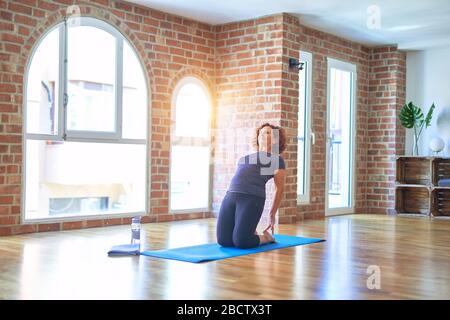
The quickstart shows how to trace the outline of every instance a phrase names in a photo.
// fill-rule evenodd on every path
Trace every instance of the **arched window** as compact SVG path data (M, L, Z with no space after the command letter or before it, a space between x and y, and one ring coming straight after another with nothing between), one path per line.
M46 33L35 48L29 63L26 75L25 122L25 164L24 217L25 221L46 220L63 220L67 218L84 217L88 219L108 215L128 216L147 212L147 187L148 183L147 156L147 117L148 101L147 86L143 68L134 50L121 33L109 24L96 19L84 17L57 25Z
M170 174L170 212L209 210L210 198L209 186L210 182L210 139L211 99L207 89L203 82L194 77L186 77L179 82L174 91L172 99L171 153Z

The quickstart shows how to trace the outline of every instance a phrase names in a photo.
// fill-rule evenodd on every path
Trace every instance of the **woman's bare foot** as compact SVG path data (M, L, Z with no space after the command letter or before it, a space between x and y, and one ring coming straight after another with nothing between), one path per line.
M275 241L275 239L270 232L266 230L267 231L264 231L263 235L264 233L264 235L268 241L268 243L274 243Z
M263 235L258 235L260 239L260 245L271 243L274 243L275 241L274 237L271 235L269 231L265 231L264 230Z

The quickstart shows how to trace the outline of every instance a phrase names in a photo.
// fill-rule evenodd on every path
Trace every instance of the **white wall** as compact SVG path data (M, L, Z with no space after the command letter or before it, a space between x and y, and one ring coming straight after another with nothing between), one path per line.
M425 115L434 101L436 108L433 115L431 127L423 131L420 139L419 148L419 155L431 155L429 144L430 140L436 137L442 137L446 144L446 149L439 155L444 156L450 156L450 137L442 135L438 129L436 123L439 114L444 110L450 111L450 48L441 48L432 50L408 52L407 55L406 103L411 101L416 105L423 108ZM406 141L406 155L412 154L413 135L412 130L407 130Z

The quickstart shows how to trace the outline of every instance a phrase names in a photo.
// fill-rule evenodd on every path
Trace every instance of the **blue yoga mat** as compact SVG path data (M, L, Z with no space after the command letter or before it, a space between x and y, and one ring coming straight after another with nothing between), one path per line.
M163 250L152 250L142 251L140 255L176 260L197 263L234 257L289 247L325 241L317 238L307 238L284 235L274 235L276 243L267 244L249 249L242 249L231 247L223 247L215 243L214 243Z

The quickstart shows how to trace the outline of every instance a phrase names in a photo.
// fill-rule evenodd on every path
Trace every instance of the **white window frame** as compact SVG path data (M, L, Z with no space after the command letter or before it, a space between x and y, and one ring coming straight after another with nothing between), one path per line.
M325 185L325 216L330 216L344 214L351 214L355 212L356 184L356 170L357 166L356 159L356 134L357 130L356 123L357 101L357 66L354 64L335 59L328 57L327 60L327 109L326 132L326 163L325 178L326 176ZM331 69L333 68L353 73L352 74L352 96L351 94L352 103L351 120L350 122L352 127L351 140L350 142L352 150L351 155L351 165L352 179L348 185L351 189L349 193L350 199L350 207L334 208L329 208L328 197L329 189L329 185L328 181L329 177L329 150L330 134L329 130L330 116L330 104L331 96L330 98L331 85L330 81L331 77Z
M304 88L305 92L305 110L304 119L305 125L304 145L305 149L304 166L304 183L303 194L297 194L297 204L310 204L310 199L311 163L311 144L314 144L314 134L312 131L311 119L312 99L312 78L313 58L312 53L301 51L300 54L300 61L305 63L305 71L299 70L299 74L302 72L306 72L305 78L306 88ZM297 183L301 183L299 180L299 171L297 174ZM299 155L300 151L299 149L297 155ZM302 91L302 88L298 89Z
M74 18L76 23L76 27L81 26L87 26L97 28L106 32L113 36L116 40L115 73L115 81L114 85L115 95L115 130L112 132L92 131L80 130L71 130L67 129L67 104L64 104L64 127L63 129L66 134L66 139L69 138L91 139L93 137L100 139L119 139L122 135L122 101L123 91L122 87L123 79L123 40L124 36L112 26L100 20L88 17L82 17L80 18ZM64 65L65 70L64 91L67 100L67 83L68 65L71 61L68 61L68 43L67 38L70 25L71 19L64 25L69 26L65 28L64 36L65 38L63 43L65 44L64 61L67 61Z
M67 92L67 24L71 22L71 18L55 25L47 30L36 43L30 54L25 71L23 86L23 124L22 131L24 142L22 147L23 157L22 161L23 167L22 182L21 220L22 224L51 223L74 221L132 217L138 215L147 215L149 208L149 186L151 182L149 172L150 154L146 151L145 188L145 211L133 212L118 212L110 214L84 215L65 217L26 219L26 152L28 140L71 142L109 143L120 144L136 144L145 145L145 149L148 150L148 139L150 127L151 107L146 110L146 139L129 139L121 138L122 132L122 98L123 92L122 88L123 66L123 40L127 38L113 26L101 20L89 17L76 17L74 22L79 25L93 26L108 32L116 37L116 81L115 85L116 111L116 130L114 134L90 131L66 132L66 119L65 96ZM43 134L27 133L27 89L29 72L36 52L44 39L55 29L59 29L59 67L58 76L59 86L57 110L58 124L57 134ZM144 77L146 89L146 107L150 102L149 98L150 94L148 82L142 62L130 42L129 44L141 66Z
M212 116L212 97L207 87L201 79L194 76L186 76L178 82L173 92L171 106L171 130L170 135L171 139L170 148L169 171L169 180L168 187L169 185L168 200L169 214L185 213L202 212L211 210L211 164L208 169L208 205L204 207L184 209L171 209L171 192L172 152L172 148L175 146L196 146L209 147L209 153L208 164L211 160L211 136L212 130L211 126ZM176 102L179 92L183 86L190 83L193 83L200 86L204 92L208 100L210 109L209 111L208 128L208 133L206 138L198 137L191 137L177 136L175 135L176 123Z

